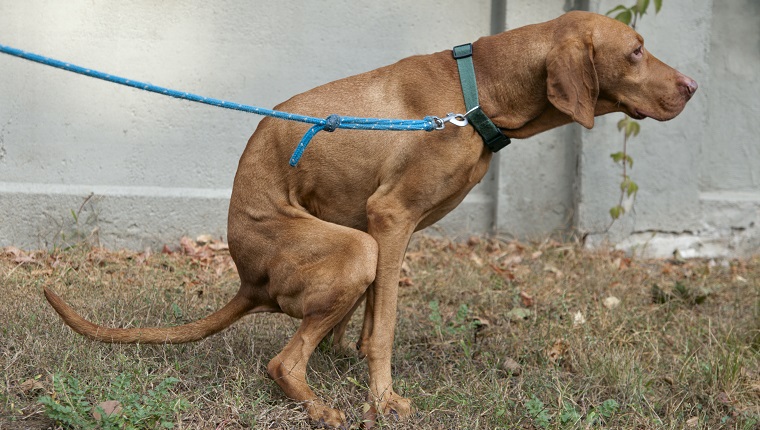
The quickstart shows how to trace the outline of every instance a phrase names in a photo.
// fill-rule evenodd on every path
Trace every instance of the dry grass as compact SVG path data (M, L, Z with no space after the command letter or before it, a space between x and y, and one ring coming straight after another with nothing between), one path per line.
M581 251L577 246L548 242L536 246L482 239L463 244L421 237L412 242L402 277L394 362L396 390L413 399L418 412L409 422L379 421L380 428L741 428L757 428L760 418L760 260L668 262L627 258L618 253ZM235 293L238 283L225 252L185 245L185 253L149 255L81 247L64 251L24 253L12 249L0 250L0 316L0 429L56 427L37 398L53 392L52 374L77 377L93 404L104 400L110 383L119 375L129 381L129 389L142 395L169 376L180 379L171 394L187 400L191 407L171 417L177 428L310 428L299 406L287 400L266 374L265 366L294 332L299 322L282 315L251 315L222 333L195 344L158 346L110 345L90 342L67 329L42 297L41 286L50 285L90 320L114 326L169 325L194 320L220 307ZM354 357L340 358L320 347L311 362L310 381L318 393L345 411L357 428L366 396L366 363ZM604 300L612 295L620 300L620 306L608 309ZM361 320L355 317L349 334L355 339Z

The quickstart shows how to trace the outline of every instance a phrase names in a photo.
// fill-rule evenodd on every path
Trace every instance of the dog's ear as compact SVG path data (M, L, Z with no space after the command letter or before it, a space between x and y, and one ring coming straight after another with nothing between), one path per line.
M593 127L595 107L599 93L598 79L593 61L593 47L590 34L585 42L576 37L569 37L555 44L546 57L547 77L547 93L549 101L558 109L569 116L576 122L589 129Z

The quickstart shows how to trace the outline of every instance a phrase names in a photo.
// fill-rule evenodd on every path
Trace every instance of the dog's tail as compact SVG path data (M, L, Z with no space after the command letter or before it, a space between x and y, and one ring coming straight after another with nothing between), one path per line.
M64 322L76 332L91 339L107 343L144 343L148 344L175 343L182 343L196 341L221 331L239 319L254 307L252 301L239 291L237 295L221 309L202 319L183 325L164 328L112 328L100 326L85 319L49 288L44 287L44 293L47 300L62 318Z

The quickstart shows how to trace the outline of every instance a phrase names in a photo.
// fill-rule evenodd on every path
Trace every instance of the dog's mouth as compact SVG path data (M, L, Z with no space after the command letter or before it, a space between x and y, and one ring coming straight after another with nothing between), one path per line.
M646 118L650 116L642 112L637 109L634 109L633 111L633 115L631 115L631 117L637 120L641 120Z

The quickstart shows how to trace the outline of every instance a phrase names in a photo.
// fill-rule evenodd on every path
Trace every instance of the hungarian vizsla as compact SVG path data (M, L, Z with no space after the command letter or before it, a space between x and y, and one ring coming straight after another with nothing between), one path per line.
M474 128L448 126L432 132L402 132L341 130L316 136L296 168L287 162L308 125L266 118L252 135L239 163L230 203L228 229L229 250L238 268L241 284L238 294L223 308L199 321L172 328L106 328L86 321L47 287L44 295L72 330L99 341L126 343L174 343L196 341L224 329L244 315L255 312L283 312L303 321L285 348L268 363L268 372L289 398L302 402L312 420L331 426L345 425L345 415L317 397L306 382L307 361L318 343L332 332L334 346L344 345L344 330L354 310L367 298L358 349L369 365L369 398L377 413L408 416L412 409L410 401L393 392L391 362L397 307L398 275L411 234L434 223L456 207L485 174L493 155ZM472 46L481 110L510 138L525 138L573 121L591 129L595 116L621 111L636 119L668 120L680 113L697 88L696 82L661 62L647 51L639 34L618 21L588 12L570 12L549 22L527 26L477 40ZM323 117L334 113L366 117L411 118L465 110L457 64L450 50L410 57L386 67L323 85L294 97L278 106L279 110Z

